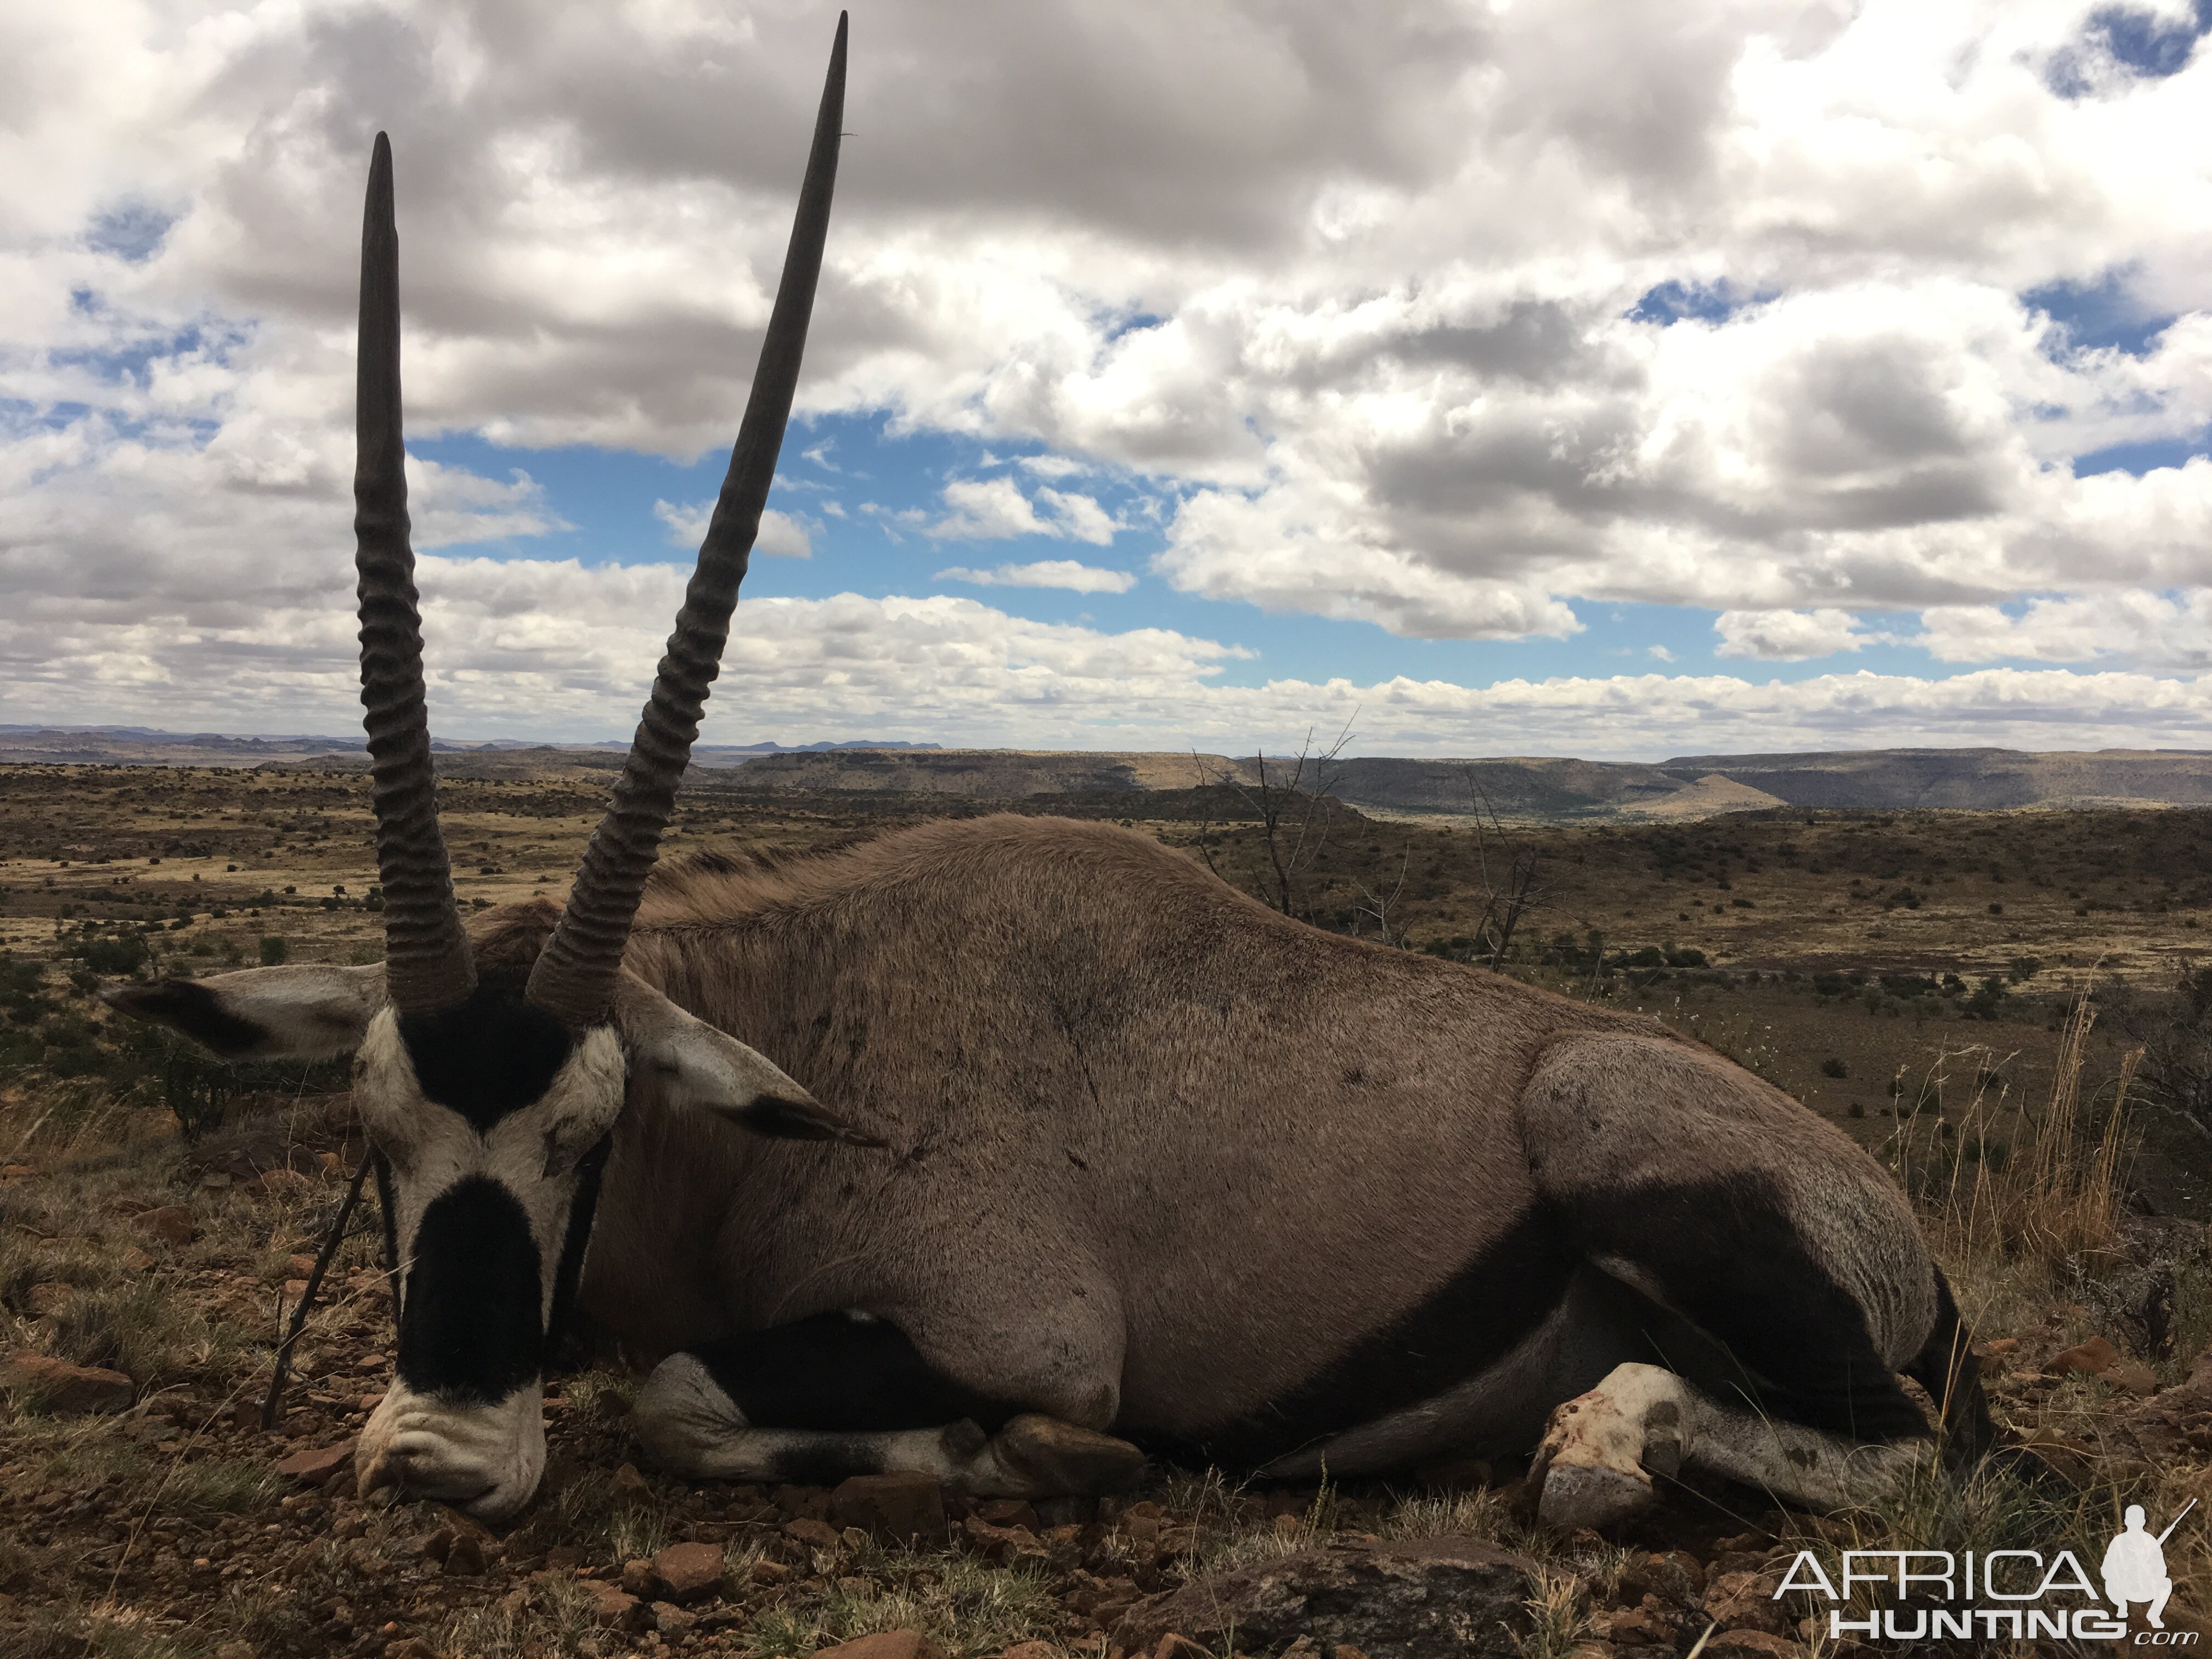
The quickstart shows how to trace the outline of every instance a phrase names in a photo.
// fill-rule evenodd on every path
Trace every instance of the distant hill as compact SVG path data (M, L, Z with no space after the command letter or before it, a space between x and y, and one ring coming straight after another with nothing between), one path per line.
M215 733L175 733L152 728L111 726L73 727L0 724L0 763L226 766L301 765L320 770L367 770L368 763L362 736L296 735L241 737ZM433 739L440 772L466 775L518 775L549 766L611 770L619 766L629 747L628 740L580 744L531 744L512 739L462 742ZM811 743L788 752L774 742L749 745L699 745L693 752L694 765L708 768L737 766L767 755L854 749L872 750L933 750L938 745L870 740Z
M1328 775L1336 798L1370 816L1466 816L1482 810L1522 822L1684 820L1757 810L2008 809L2109 805L2212 805L2212 753L2179 750L2019 751L1998 749L1912 749L1677 757L1650 764L1522 756L1445 760L1365 757L1341 762ZM1257 760L1183 751L1039 751L946 749L927 744L823 742L788 749L777 744L700 746L689 787L750 793L884 797L886 810L906 810L889 797L1028 802L1066 796L1069 810L1097 811L1126 795L1133 813L1202 814L1261 782ZM239 737L117 726L72 728L0 725L0 763L175 765L365 771L368 762L357 737ZM611 773L625 754L625 744L534 744L501 740L434 744L441 775L513 779L550 772ZM1291 763L1270 757L1267 781L1286 782Z
M1992 809L2155 802L2172 805L2212 805L2212 754L2179 750L2018 751L1992 748L1902 750L1829 753L1690 757L1661 763L1658 769L1682 779L1715 774L1798 806L1881 808L1942 807Z

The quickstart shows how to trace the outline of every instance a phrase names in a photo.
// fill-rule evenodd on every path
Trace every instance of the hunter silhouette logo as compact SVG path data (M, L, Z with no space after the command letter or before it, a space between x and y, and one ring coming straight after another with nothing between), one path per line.
M2101 1561L2102 1597L2075 1552L2012 1548L1960 1552L1910 1548L1844 1550L1832 1577L1814 1551L1800 1550L1772 1595L1809 1593L1827 1600L1828 1638L1908 1642L2000 1639L2118 1642L2138 1647L2193 1647L2200 1638L2195 1630L2166 1631L2163 1616L2174 1588L2164 1560L2164 1545L2197 1504L2193 1498L2160 1534L2148 1534L2144 1508L2130 1504L2124 1512L2123 1530L2110 1543ZM2130 1607L2143 1605L2148 1628L2130 1634ZM1872 1607L1858 1603L1865 1591L1878 1589L1879 1600Z
M2154 1537L2147 1533L2145 1512L2141 1505L2130 1505L2124 1512L2124 1530L2113 1539L2104 1557L2100 1571L2106 1594L2123 1621L2128 1618L2131 1602L2148 1603L2147 1620L2154 1630L2164 1630L2162 1613L2173 1589L2163 1557L2163 1544L2197 1502L2193 1498L2172 1523Z

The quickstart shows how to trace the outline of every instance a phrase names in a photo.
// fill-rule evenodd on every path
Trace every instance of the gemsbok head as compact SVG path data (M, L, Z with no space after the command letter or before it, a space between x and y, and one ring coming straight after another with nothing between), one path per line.
M386 134L375 137L364 216L359 319L356 516L362 670L387 955L380 966L281 966L111 991L118 1010L176 1026L226 1058L354 1056L354 1101L374 1145L401 1275L396 1377L362 1436L363 1485L391 1484L496 1516L526 1501L544 1467L540 1392L547 1348L574 1291L611 1136L635 1073L649 1073L663 1098L710 1111L763 1135L867 1141L758 1053L685 1012L622 967L626 943L702 718L777 460L798 377L827 232L841 137L848 31L841 15L781 282L728 471L629 754L550 940L526 972L477 970L461 921L435 806L403 447L398 250L392 149Z

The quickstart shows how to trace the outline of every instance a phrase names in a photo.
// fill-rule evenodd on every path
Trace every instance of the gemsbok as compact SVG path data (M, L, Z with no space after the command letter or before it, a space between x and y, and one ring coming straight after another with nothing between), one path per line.
M1988 1422L1959 1317L1900 1189L1866 1152L1775 1087L1657 1024L1528 988L1504 975L1334 935L1269 910L1139 832L1012 815L930 824L803 859L653 866L717 666L787 423L822 257L839 148L847 46L841 19L781 283L729 470L633 746L567 900L489 909L464 928L436 814L403 464L397 249L390 145L379 135L368 179L361 288L356 500L362 681L388 957L379 966L281 966L114 988L109 1001L234 1058L354 1054L354 1097L375 1151L401 1278L395 1378L359 1438L358 1479L500 1518L529 1501L542 1474L544 1358L571 1307L661 1359L634 1402L636 1433L659 1464L692 1478L823 1483L862 1472L925 1471L967 1495L1035 1496L1115 1490L1158 1455L1289 1478L1373 1475L1449 1457L1530 1454L1541 1516L1563 1525L1616 1522L1654 1500L1654 1480L1694 1466L1818 1508L1876 1497L1924 1464L1942 1437L1898 1375L1917 1377L1970 1443Z

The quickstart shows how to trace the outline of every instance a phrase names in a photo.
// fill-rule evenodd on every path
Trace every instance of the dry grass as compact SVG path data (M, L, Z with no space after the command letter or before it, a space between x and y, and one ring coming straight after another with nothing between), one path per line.
M1981 1045L1942 1050L1918 1081L1911 1109L1900 1112L1889 1151L1900 1180L1920 1204L1927 1227L1942 1255L2001 1276L2024 1271L2047 1283L2055 1276L2074 1277L2112 1257L2118 1246L2132 1140L2129 1091L2141 1051L2124 1054L2115 1077L2093 1084L2084 1080L2095 1011L2087 988L2076 995L2066 1015L2046 1097L2039 1109L2014 1109L1993 1051Z

